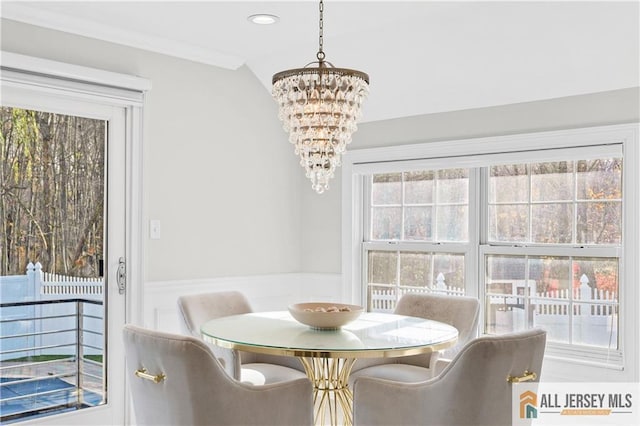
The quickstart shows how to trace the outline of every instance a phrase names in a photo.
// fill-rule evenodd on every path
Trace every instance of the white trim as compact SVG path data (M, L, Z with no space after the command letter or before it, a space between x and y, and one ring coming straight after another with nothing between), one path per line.
M145 299L144 326L155 329L172 332L181 332L177 307L178 296L229 290L241 291L246 295L255 311L285 310L289 304L300 302L316 301L341 302L340 297L341 276L337 274L297 273L249 276L216 277L193 280L179 280L148 282L144 284Z
M113 108L123 107L119 105L89 101L83 96L63 95L63 91L54 94L46 90L41 90L37 87L33 87L27 84L19 86L9 83L8 85L3 74L0 78L0 83L2 87L2 105L16 108L33 109L53 113L70 115L101 120L108 119L112 113ZM89 108L85 107L88 105L92 106Z
M67 97L71 93L77 99L89 102L122 106L126 107L130 105L143 106L143 92L133 91L68 80L62 80L55 77L47 77L39 75L25 74L24 72L11 70L3 68L1 71L1 77L3 85L7 90L11 89L26 90L36 90L40 93L44 93L62 98Z
M623 313L624 323L621 322L619 333L623 338L621 348L625 357L625 363L629 379L640 383L640 327L637 326L640 322L640 286L637 281L640 276L640 172L638 165L640 165L640 130L637 124L630 127L627 142L624 146L624 151L625 170L623 184L623 198L627 200L635 199L635 203L627 202L623 210L623 232L625 236L623 247L623 255L626 260L623 264L620 272L621 280L627 283L634 283L634 285L625 285L620 289L621 299L620 308Z
M396 161L405 161L417 159L439 159L453 157L471 157L481 155L504 153L516 153L533 150L560 149L569 146L589 146L618 143L629 138L631 127L638 125L634 123L606 126L589 127L576 129L479 138L453 140L422 143L347 151L343 156L343 163L353 165L371 163L382 163ZM485 164L486 162L471 163L467 164Z
M127 135L126 170L128 181L126 190L127 204L127 217L126 221L127 237L126 257L128 262L127 267L127 292L128 300L126 318L128 322L139 325L143 323L144 291L143 286L137 284L144 282L144 276L145 242L143 221L144 215L144 205L143 201L144 187L143 134L144 124L142 108L132 107L127 110L127 118L132 125L127 129L131 132Z
M20 71L26 73L85 83L140 92L151 90L151 81L147 79L135 76L70 64L4 51L0 53L0 64L3 71L8 70ZM23 79L29 77L23 74Z
M128 30L85 19L76 18L14 2L10 2L2 4L2 12L3 18L51 29L79 35L130 47L149 51L233 70L237 69L245 63L247 59L234 55L226 54L215 50L169 39L164 37L154 36L135 31Z
M619 247L595 246L576 247L572 246L551 245L547 246L543 245L537 245L515 246L508 244L492 245L494 244L480 244L481 258L485 254L506 255L531 256L554 256L567 257L571 256L588 257L620 257L622 251Z
M92 407L89 409L77 410L59 413L45 417L38 417L31 419L21 420L12 424L23 426L60 426L83 425L95 425L99 424L103 425L107 424L111 419L110 412L110 408L105 405ZM101 419L97 423L96 419ZM114 425L118 423L113 422Z
M464 146L469 146L469 140L440 142L436 142L425 144L413 145L396 150L392 148L377 148L369 150L352 151L355 172L362 174L411 171L416 170L450 168L468 168L483 167L490 163L491 165L510 164L521 162L523 153L536 150L535 155L531 160L537 162L567 160L573 160L574 148L568 148L558 147L555 141L559 138L567 143L571 143L573 138L554 132L542 138L540 148L535 142L538 135L530 141L523 139L519 135L514 139L528 143L525 148L513 141L509 137L493 138L485 144L481 142L485 139L473 140L479 149L471 149L472 153L464 153ZM601 139L595 138L589 141L582 141L581 148L581 159L603 158L605 156L622 156L621 143L625 135L616 133L612 135L604 135ZM374 157L384 158L384 160L372 161ZM451 159L455 159L455 165L451 164ZM406 157L406 155L416 155L413 157ZM450 162L445 163L445 159Z
M362 177L354 172L354 166L352 162L343 160L342 173L342 214L341 229L342 277L343 281L342 285L343 299L348 303L362 304L364 299L361 286L362 270L363 259L358 260L361 255L361 249L363 226L363 217L361 200L363 191Z
M470 243L455 243L451 242L443 243L439 243L416 241L400 241L396 242L384 241L365 241L361 243L369 250L380 251L406 251L432 253L445 253L468 254Z
M606 379L606 381L640 381L640 330L637 326L640 320L640 287L634 284L640 274L640 213L640 172L637 166L640 162L639 127L637 123L626 124L463 140L444 141L348 151L343 157L342 231L342 263L345 292L355 296L360 295L361 280L362 213L361 198L363 176L372 172L404 171L427 165L437 168L443 168L443 157L457 157L447 163L445 167L477 167L487 165L487 158L481 156L491 155L491 164L496 159L508 163L524 152L536 150L554 150L535 154L531 161L544 161L549 153L553 159L557 154L570 156L571 147L580 147L588 156L619 155L623 151L625 163L623 189L624 193L623 230L625 236L622 249L604 247L588 249L592 254L605 255L623 254L623 263L619 279L626 284L621 287L620 308L622 313L619 334L622 344L620 348L624 361L624 370L616 370L615 366L595 365L599 360L590 361L586 358L581 361L569 360L565 357L571 352L553 351L545 362L545 371L550 372L551 378L581 380ZM541 248L533 246L522 249L527 252L537 253ZM502 251L502 246L490 246L491 251Z
M484 194L484 191L480 191L482 184L482 175L478 170L474 170L469 174L470 184L475 186L469 188L468 211L469 219L468 217L469 227L468 231L469 235L468 242L469 252L464 255L467 256L467 264L472 266L465 271L465 283L480 282L478 275L480 272L479 263L481 258L478 250L474 249L478 247L482 237L480 236L478 231L484 229L480 225L485 216L481 213L475 215L471 212L480 212L481 205L483 206L481 198ZM475 286L466 284L465 289L465 295L480 298L479 286ZM479 321L475 328L481 327L481 321Z

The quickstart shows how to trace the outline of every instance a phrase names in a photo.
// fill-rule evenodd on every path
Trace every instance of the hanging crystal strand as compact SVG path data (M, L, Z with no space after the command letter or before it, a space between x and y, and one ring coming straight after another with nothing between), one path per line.
M289 140L294 146L296 155L300 157L300 165L305 168L306 176L312 181L312 187L316 192L321 193L328 189L329 180L334 177L335 168L341 164L341 156L346 150L346 145L351 142L353 132L357 130L356 122L360 116L361 105L368 94L368 75L358 71L334 67L326 61L323 49L323 16L324 6L322 0L319 4L319 47L316 57L318 66L284 71L274 75L272 95L279 105L279 117L282 121L284 130L290 133Z

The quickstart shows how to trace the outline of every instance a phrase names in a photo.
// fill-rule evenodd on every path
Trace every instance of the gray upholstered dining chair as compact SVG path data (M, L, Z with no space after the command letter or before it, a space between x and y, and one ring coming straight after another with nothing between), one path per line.
M428 354L391 358L358 359L355 364L350 377L351 384L359 377L366 376L383 378L408 382L417 382L433 378L467 342L476 336L479 312L479 302L477 298L462 296L453 296L434 294L410 293L402 296L395 309L394 314L425 318L443 322L453 326L458 329L459 335L456 345L443 351L438 351Z
M512 424L512 385L508 378L539 380L546 340L546 332L539 329L496 336L486 336L475 339L468 343L437 377L423 382L415 383L400 382L370 377L359 377L354 384L354 425L367 426L409 425L440 426L504 426Z
M301 362L296 357L290 357L251 353L223 348L210 344L212 350L224 365L226 371L235 379L257 385L267 384L307 377ZM202 324L211 319L253 312L247 298L239 291L221 291L207 293L181 296L178 300L178 305L184 331L195 337L201 338L200 328Z
M311 425L313 421L313 392L310 380L304 379L262 386L255 386L236 381L225 372L218 360L204 342L191 336L172 334L150 330L125 324L123 335L129 383L137 425Z

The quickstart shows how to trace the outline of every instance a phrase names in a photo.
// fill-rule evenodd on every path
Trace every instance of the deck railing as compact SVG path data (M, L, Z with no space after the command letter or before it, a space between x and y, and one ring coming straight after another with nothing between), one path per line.
M105 388L103 355L104 351L103 302L94 300L74 298L69 299L28 301L1 303L0 328L0 402L1 422L5 423L56 410L79 409L104 403Z

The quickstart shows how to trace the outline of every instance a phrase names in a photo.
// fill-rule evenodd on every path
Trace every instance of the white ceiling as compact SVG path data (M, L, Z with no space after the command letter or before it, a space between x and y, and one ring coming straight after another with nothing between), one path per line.
M415 115L530 101L639 86L640 71L639 1L617 2L520 2L347 1L327 0L324 6L324 49L328 61L339 67L356 69L367 72L371 77L370 95L364 107L363 122ZM314 1L293 1L101 2L97 1L53 2L14 2L2 0L0 14L5 18L91 37L231 69L246 65L270 91L272 74L285 69L301 67L314 60L318 47L318 3ZM250 23L246 18L253 13L270 13L281 17L276 25L261 26Z

